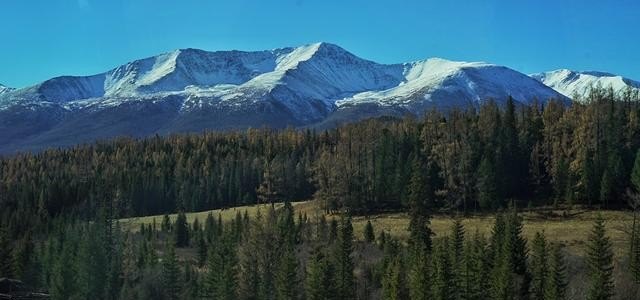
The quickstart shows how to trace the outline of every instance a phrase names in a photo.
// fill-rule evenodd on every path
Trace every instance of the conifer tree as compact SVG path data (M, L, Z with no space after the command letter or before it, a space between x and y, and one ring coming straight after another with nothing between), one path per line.
M174 243L168 241L162 263L162 281L166 297L169 299L178 299L181 292L181 286L182 288L181 280L180 271L177 258L175 251Z
M55 260L50 278L51 278L51 282L49 284L51 296L53 300L64 300L71 299L74 297L79 297L77 288L76 273L74 269L73 249L70 247L69 242L65 242L59 254L59 257Z
M456 296L455 290L456 288L453 276L452 267L449 252L448 254L449 242L448 237L444 237L440 242L434 254L433 263L433 299L442 300L453 300Z
M293 247L286 247L281 254L278 267L278 272L276 275L276 299L282 300L293 299L297 299L298 296L297 261Z
M316 249L307 266L307 275L305 284L306 298L310 300L325 300L332 299L333 293L335 289L334 283L335 284L333 268L329 261L320 249Z
M560 245L556 244L551 247L551 251L549 265L549 277L548 275L544 296L544 300L564 300L566 295L567 280L566 277L566 266Z
M211 247L208 260L208 272L206 276L206 292L209 298L221 300L230 300L237 299L237 259L233 242L233 238L227 233L220 242Z
M423 251L417 251L410 258L408 270L407 282L410 298L416 300L425 300L432 299L431 286L432 282L431 274L430 259L429 254Z
M409 244L411 252L420 251L431 252L431 231L429 227L429 215L428 211L432 204L433 199L430 197L431 193L429 189L428 182L423 170L425 169L423 164L420 159L416 157L413 161L411 179L408 188L408 200L410 212L409 235Z
M189 235L189 225L187 224L187 220L184 211L180 211L177 216L176 221L173 227L174 239L177 247L188 247L190 238Z
M166 232L170 232L172 229L171 223L169 215L165 214L163 217L163 219L161 225L161 230L166 233Z
M328 239L329 242L332 243L338 238L338 223L336 219L337 218L332 218L329 226Z
M612 298L614 294L613 269L613 258L612 245L610 239L606 235L606 231L603 217L600 213L596 219L588 241L587 256L587 261L590 285L588 292L588 300L607 300Z
M383 299L394 300L400 300L408 298L405 280L405 273L404 266L400 257L396 256L388 265L385 271L383 279L382 278Z
M350 217L342 215L339 230L338 241L333 245L334 251L333 256L335 269L336 287L335 294L337 299L353 299L355 296L355 291L354 284L355 280L353 272L354 270L354 264L351 255L353 251L353 229Z
M462 299L463 295L462 292L463 290L461 285L464 281L463 269L464 259L463 255L464 249L464 234L465 236L464 228L460 220L461 219L455 219L451 229L451 237L449 245L449 249L451 266L452 280L454 285L453 294L453 299Z
M531 300L544 300L549 276L548 255L547 243L543 233L537 232L532 242L531 269L532 280L531 291Z
M477 188L478 192L478 201L481 208L485 209L494 208L499 208L502 204L497 187L497 176L494 164L491 158L484 157L481 162L477 172L478 174Z
M12 248L10 240L8 236L8 233L4 227L0 225L0 277L6 277L11 278L13 275L12 252Z
M375 240L375 235L374 231L373 226L370 220L367 220L367 222L365 226L364 233L363 232L365 242L369 243L373 243Z
M463 283L461 287L463 291L463 298L469 300L480 300L489 298L489 290L487 275L489 272L488 258L486 256L486 240L476 231L473 237L473 239L465 244L464 259Z

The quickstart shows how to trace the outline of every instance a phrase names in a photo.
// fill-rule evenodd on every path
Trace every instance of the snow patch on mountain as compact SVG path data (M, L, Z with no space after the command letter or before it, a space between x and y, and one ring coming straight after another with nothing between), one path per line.
M510 96L523 103L528 103L536 98L542 102L552 98L559 99L565 98L539 82L538 82L523 74L505 67L479 62L461 62L451 61L439 58L434 58L426 60L403 64L403 79L397 86L381 91L368 91L341 99L336 102L339 107L363 103L375 103L387 106L400 105L421 104L441 106L454 106L460 104L472 105L476 106L487 100L492 99L499 102L503 102ZM448 101L456 105L448 105Z
M640 82L625 78L621 76L603 72L588 71L582 72L574 71L566 69L561 69L553 71L529 75L533 78L541 82L568 97L579 99L584 99L588 96L591 89L596 87L607 88L612 88L615 93L622 94L626 89L636 90L640 90Z
M0 85L0 94L7 93L14 90L14 89L1 84Z

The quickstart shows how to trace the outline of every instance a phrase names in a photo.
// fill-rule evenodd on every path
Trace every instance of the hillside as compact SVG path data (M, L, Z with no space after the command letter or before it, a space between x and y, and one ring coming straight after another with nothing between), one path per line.
M0 89L0 153L12 153L18 151L37 151L50 147L67 147L82 143L120 136L143 137L210 130L231 130L266 127L274 128L297 127L331 127L372 117L413 115L418 116L431 109L447 110L477 108L489 101L495 101L502 106L510 96L519 104L544 103L552 99L569 103L569 99L531 77L504 66L478 62L459 62L436 58L397 64L381 64L361 58L336 45L328 43L316 43L301 46L259 51L207 51L196 49L181 49L126 63L103 73L86 76L61 76L19 89Z

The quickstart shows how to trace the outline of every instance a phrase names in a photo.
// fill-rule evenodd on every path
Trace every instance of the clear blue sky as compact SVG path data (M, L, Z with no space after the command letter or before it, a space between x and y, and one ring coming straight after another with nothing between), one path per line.
M126 62L179 48L261 50L324 41L337 44L359 56L382 63L403 62L437 56L453 60L484 61L505 65L526 73L562 68L607 71L640 80L640 1L564 0L513 1L483 0L476 1L332 0L45 0L4 0L0 5L0 83L15 87L23 87L58 75L86 75L102 72Z

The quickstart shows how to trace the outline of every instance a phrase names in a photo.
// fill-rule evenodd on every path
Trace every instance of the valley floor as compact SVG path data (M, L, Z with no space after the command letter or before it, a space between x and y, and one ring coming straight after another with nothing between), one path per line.
M524 233L528 240L532 240L536 232L544 232L549 241L563 244L572 255L583 256L586 250L586 243L596 217L600 212L605 218L607 232L613 244L614 253L618 257L626 256L628 249L628 232L633 217L631 212L614 210L588 210L584 209L562 210L536 210L520 212L524 220ZM367 220L371 221L377 236L381 230L401 239L406 239L408 232L409 216L405 213L387 213L353 217L354 234L356 238L362 239L365 225ZM239 213L243 214L246 212L253 217L260 209L264 215L269 204L264 204L190 213L186 214L188 223L192 223L196 218L202 224L210 212L215 216L222 216L224 221L230 221ZM495 218L495 213L481 213L462 217L462 222L469 237L477 231L489 238ZM431 221L431 228L436 238L449 234L455 215L435 214ZM120 219L121 224L133 231L138 230L140 224L151 224L155 221L158 227L162 221L163 215ZM312 220L324 213L316 201L293 202L296 213L305 213ZM173 223L178 214L171 214L170 217ZM276 210L283 205L276 204ZM332 216L326 215L327 219Z

